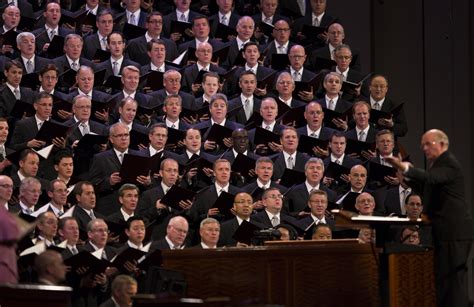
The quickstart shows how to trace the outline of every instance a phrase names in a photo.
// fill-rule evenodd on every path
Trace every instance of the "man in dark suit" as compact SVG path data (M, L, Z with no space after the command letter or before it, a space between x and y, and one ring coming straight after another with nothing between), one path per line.
M152 39L147 43L146 48L146 53L150 60L146 64L142 65L140 69L140 73L142 76L145 75L151 71L158 71L163 73L168 70L174 69L174 67L165 63L168 54L167 49L168 48L165 43L162 39ZM129 50L128 54L130 54L130 50L133 49L129 47L127 50ZM135 47L132 48L136 49Z
M234 96L240 92L240 87L238 86L239 78L242 73L246 71L250 71L254 73L257 77L257 81L261 81L267 79L272 74L276 72L269 68L264 66L259 63L260 54L259 47L257 43L252 41L248 41L244 46L242 50L242 55L245 61L244 67L237 67L232 75L226 80L223 92L230 97ZM270 84L262 88L256 88L254 95L261 97L265 97L271 90L274 84Z
M251 195L244 192L242 192L235 195L233 206L234 211L236 216L230 220L223 222L221 226L221 231L218 246L231 246L246 247L248 244L241 242L237 242L233 237L236 230L237 230L244 220L253 224L263 229L265 226L259 223L251 216L252 212L252 208L253 200Z
M297 223L303 230L307 230L311 229L313 225L325 224L329 226L333 232L335 229L335 222L332 218L326 217L326 210L328 206L328 194L323 190L319 190L318 189L310 191L307 204L310 210L310 214L305 216L304 218L297 222Z
M210 27L208 18L205 16L198 16L192 20L192 30L194 34L194 39L184 43L180 44L179 49L179 53L183 52L189 48L197 49L198 45L205 42L209 43L212 47L213 51L214 52L226 46L218 39L210 39ZM219 59L221 63L225 59Z
M136 210L138 202L139 196L139 188L135 185L126 183L121 186L118 192L118 201L121 205L120 209L116 212L106 217L106 222L112 222L118 224L124 225L127 223L128 219L136 215ZM112 236L123 235L120 233L116 233Z
M293 31L292 35L294 36L296 41L299 42L305 46L311 46L312 49L324 46L326 36L310 37L306 37L302 32L304 25L322 27L326 28L333 23L337 21L337 18L335 18L326 13L326 1L310 0L310 9L308 6L306 1L306 15L295 20L293 24Z
M160 170L161 182L155 187L144 192L139 201L137 210L139 214L145 218L150 222L154 222L152 237L153 240L160 240L164 238L165 234L166 226L172 217L183 213L191 207L191 202L182 202L179 204L182 210L177 210L161 203L160 201L178 180L179 173L178 172L178 164L175 160L168 158L162 161L160 165Z
M109 128L109 140L112 145L112 149L100 153L95 155L90 168L89 175L91 181L97 188L98 196L98 211L105 215L109 215L119 210L117 203L117 191L122 180L119 175L119 173L125 154L139 155L138 151L129 149L130 141L130 134L127 126L121 123L116 123ZM146 186L151 183L150 176L138 176L137 181Z
M220 233L220 222L213 218L205 218L200 224L199 230L200 238L200 243L193 247L199 249L213 249L217 248L217 244L219 239Z
M165 250L179 250L184 249L187 245L185 241L189 231L189 226L188 222L185 217L179 216L174 216L168 221L166 229L166 236L158 241L157 240L156 246L158 249Z
M107 9L104 9L96 15L96 25L98 29L96 33L86 36L84 40L84 44L82 53L85 58L92 60L97 50L107 51L107 36L112 33L113 27L113 15L111 11Z
M163 35L168 38L169 38L177 44L183 43L185 40L183 33L172 33L171 24L171 20L187 23L191 23L196 17L200 16L200 14L189 9L191 2L189 1L183 1L175 0L176 11L175 10L163 17Z
M213 163L216 157L201 150L201 135L200 130L194 128L190 128L186 130L184 139L185 149L184 153L183 153L176 158L180 165L186 165L196 159L202 158L212 163ZM197 168L192 168L182 176L181 185L183 187L197 192L211 184L213 175L211 169L198 170Z
M284 71L279 74L276 81L275 90L276 88L275 99L279 100L278 102L279 104L288 106L290 108L295 108L300 107L306 105L303 101L299 100L293 98L293 93L295 89L295 82L289 72ZM288 109L279 108L279 114L278 112L279 117L285 113ZM294 125L294 123L281 123L283 124Z
M236 29L238 34L236 38L232 40L228 43L229 47L229 50L226 61L225 61L220 65L228 70L238 64L238 60L241 56L241 52L245 44L250 41L253 35L255 27L255 24L252 18L248 16L245 16L240 18L237 24Z
M372 191L367 188L367 169L362 165L359 164L352 167L348 176L348 185L340 187L337 191L338 197L336 203L344 209L351 209L347 206L352 206L355 204L350 204L346 198L350 193L355 193L360 194L365 192L372 193Z
M17 100L32 104L35 96L34 92L26 88L20 87L23 69L21 63L14 60L10 60L5 64L5 68L4 73L6 77L6 83L0 87L0 117L3 117L11 119L11 113Z
M262 199L263 210L252 216L253 219L261 224L265 225L265 228L274 228L278 225L282 223L286 223L293 224L298 223L296 219L288 215L284 212L282 212L283 206L283 196L280 190L276 187L270 187L263 192Z
M370 112L371 108L367 102L363 101L359 101L353 104L353 116L355 123L355 128L347 131L345 136L349 139L356 140L369 143L374 143L377 132L377 130L369 125Z
M201 86L201 82L196 82L199 74L202 70L206 71L215 72L221 74L225 73L224 69L216 65L211 63L213 49L212 45L206 42L202 42L197 46L195 54L197 58L197 62L185 68L184 71L182 81L182 91L193 93L195 97L199 97L203 92Z
M187 93L181 90L181 73L174 69L170 69L164 73L163 78L163 82L164 88L160 90L150 93L150 96L154 98L152 104L157 106L161 105L167 96L171 94L178 94L182 99L182 108L191 109L191 110L195 109L194 106L194 96ZM163 115L163 111L156 110L159 112L159 115Z
M88 225L91 220L97 218L101 218L105 217L95 210L96 206L96 196L93 184L89 182L85 181L81 181L76 184L72 192L75 197L75 200L77 203L72 210L72 217L76 219L79 227L79 236L81 240L87 240Z
M219 219L219 209L212 207L223 190L224 191L234 195L241 191L240 189L230 184L230 177L231 167L230 162L224 159L219 159L214 162L213 170L215 177L215 183L203 189L197 194L196 199L190 212L192 224L197 226L203 219L209 216Z
M16 3L17 6L16 6L21 14L22 17L33 18L34 18L34 13L32 5L26 0L17 0ZM0 5L1 7L5 7L8 3L8 5L12 5L12 2L10 2L6 0L2 0L1 2L0 0Z
M204 148L207 152L215 155L219 155L225 152L230 146L230 138L224 139L224 146L220 147L216 142L217 140L213 139L213 140L208 139L208 135L211 129L214 124L223 126L228 128L234 130L238 128L242 128L242 125L226 119L226 116L228 108L228 102L226 96L223 94L215 94L211 99L209 106L210 113L211 115L211 119L201 122L193 127L202 131L203 139L205 139Z
M272 0L263 0L259 2L261 3L260 7L261 13L256 14L252 16L252 17L255 22L256 27L255 36L260 44L263 45L267 44L272 41L273 37L269 37L262 32L262 28L261 23L265 23L269 25L275 25L276 22L282 19L287 21L289 24L290 20L288 18L277 13L277 9L279 4L278 1Z
M5 159L7 155L8 155L14 152L14 150L6 146L6 144L9 132L9 128L8 121L4 118L0 118L0 174L9 174L11 171L11 163L9 160Z
M229 119L234 121L242 125L245 125L249 119L250 119L254 112L259 112L261 104L259 99L254 96L255 91L257 86L257 79L256 75L252 72L248 71L243 71L239 78L239 86L242 91L239 96L229 101L229 112L233 113ZM236 113L235 110L239 110Z
M332 129L323 126L324 113L320 104L316 102L311 102L305 106L304 118L306 119L307 125L297 129L299 136L304 135L316 138L322 140L328 140L336 131ZM321 148L318 146L314 151L313 155L323 158L328 155L327 148Z
M263 52L265 56L264 62L264 66L269 66L271 67L272 63L272 58L273 54L288 54L290 50L295 44L289 40L290 38L291 29L288 22L282 19L276 22L274 26L273 33L274 40L268 44Z
M28 32L21 32L17 37L18 42L17 47L20 51L20 57L16 59L18 61L23 64L23 71L24 75L40 71L50 63L49 59L38 56L35 55L35 37L32 33Z
M291 74L292 78L295 82L310 82L317 76L311 70L305 69L304 64L307 58L305 50L303 46L299 45L293 45L290 49L288 55L290 66L286 71ZM308 102L313 100L318 90L319 84L317 85L313 85L309 91L301 91L297 92L299 99Z
M126 275L120 275L115 277L112 283L111 288L112 295L111 298L102 303L99 307L105 307L126 306L132 306L132 297L136 295L138 287L137 282L133 277Z
M282 151L275 155L274 170L272 180L277 180L281 178L286 168L293 169L299 171L304 171L306 162L308 161L309 157L307 154L301 153L297 151L298 143L299 142L298 137L297 131L292 127L287 127L282 130L281 135L280 142L282 146Z
M371 78L369 86L370 97L369 99L372 108L384 112L392 113L392 118L380 118L376 124L377 129L387 129L391 130L396 138L405 136L408 131L407 123L405 115L404 108L390 98L386 96L388 91L388 81L383 75L376 75ZM392 110L401 108L394 113Z
M147 50L147 44L152 40L160 40L165 47L166 51L165 56L167 61L171 61L175 59L178 55L176 43L168 38L163 37L162 33L163 23L163 18L160 12L151 12L147 17L146 25L147 31L144 35L133 39L128 42L128 47L126 51L129 58L134 61L139 63L143 66L149 64L151 56L147 53L151 50Z
M402 162L397 158L393 157L387 160L403 172L406 177L423 185L423 203L426 207L426 212L431 220L434 248L434 268L435 272L437 301L438 306L469 306L469 301L466 282L467 280L467 268L469 263L468 256L472 246L473 232L472 208L465 201L463 172L461 166L453 154L449 152L449 140L446 134L442 130L433 129L428 131L422 136L421 143L422 149L428 161L429 169L425 170L413 167L407 162Z
M81 56L83 45L83 41L82 37L76 34L70 34L65 37L64 43L64 50L65 54L61 56L54 59L53 63L57 66L59 75L60 75L69 70L78 71L81 65L90 66L93 70L95 67L93 63L87 59ZM58 85L64 92L68 92L70 88L74 85L71 81L64 77L59 77Z
M125 12L121 13L120 15L115 17L116 23L113 30L119 31L123 33L125 23L127 23L140 27L144 28L145 26L147 16L147 12L140 7L140 1L124 1L125 7Z
M36 50L38 54L45 54L55 34L56 35L65 37L69 34L74 33L74 30L68 29L63 26L59 26L59 22L61 18L61 10L60 6L58 2L48 2L43 13L44 18L45 22L44 27L39 28L33 31L33 33L36 37Z
M211 30L211 37L215 37L218 29L218 24L222 24L231 28L235 29L240 18L238 14L234 9L233 1L227 1L217 0L216 2L218 7L218 11L216 14L209 16L209 21L212 25ZM227 36L224 41L228 40Z
M286 212L296 216L302 216L307 215L307 206L310 192L314 190L322 190L327 193L329 201L334 202L336 199L336 193L325 186L321 182L324 172L324 164L322 160L318 158L310 158L305 165L305 173L306 179L304 183L294 186L288 193L288 205L285 209Z
M111 76L121 76L123 68L131 65L137 67L138 69L142 66L140 64L125 57L124 58L125 42L124 37L122 33L118 32L114 32L109 34L107 38L107 46L111 53L111 57L96 66L97 71L105 70L104 80L106 80Z
M58 234L61 242L67 240L66 247L62 253L63 258L66 259L70 257L79 253L79 249L77 245L79 238L79 226L77 221L74 217L70 216L65 216L67 217L60 218L58 222Z

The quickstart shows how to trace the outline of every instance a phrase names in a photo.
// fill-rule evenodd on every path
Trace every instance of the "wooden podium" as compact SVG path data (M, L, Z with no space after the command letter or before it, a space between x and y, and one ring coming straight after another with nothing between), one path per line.
M354 306L379 306L378 252L370 245L360 244L353 240L346 240L339 242L335 240L323 242L309 241L297 241L267 246L247 248L225 248L213 250L192 249L176 251L163 251L163 267L184 273L188 285L187 297L206 299L210 297L229 297L233 301L246 302L250 301L268 304L280 304L288 306Z
M37 306L60 307L66 307L70 305L72 290L70 287L58 286L26 284L10 285L0 285L0 306L5 307L26 307Z

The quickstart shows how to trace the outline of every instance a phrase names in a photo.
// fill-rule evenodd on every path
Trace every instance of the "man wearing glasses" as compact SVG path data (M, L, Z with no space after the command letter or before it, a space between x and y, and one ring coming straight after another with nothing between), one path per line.
M287 21L283 19L277 21L274 25L273 34L274 40L268 44L264 52L263 52L266 56L264 62L264 66L270 66L272 62L272 54L288 54L290 50L295 44L289 41L290 37L291 31L290 27Z
M252 216L254 220L266 226L264 228L276 228L276 226L282 223L296 224L296 219L282 212L283 203L284 197L280 191L277 187L270 187L264 191L262 198L262 202L264 210Z

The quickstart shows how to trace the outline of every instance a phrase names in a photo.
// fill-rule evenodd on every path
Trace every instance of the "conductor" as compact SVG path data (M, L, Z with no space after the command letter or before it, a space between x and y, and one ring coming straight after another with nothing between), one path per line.
M442 131L435 128L426 132L421 138L421 147L428 162L427 170L413 167L410 163L401 161L394 157L385 159L395 167L403 171L405 177L410 181L421 185L426 214L431 219L434 245L434 267L436 286L437 306L469 306L467 287L467 265L473 237L473 221L471 207L465 202L464 179L461 166L453 154L448 151L449 145L448 136Z

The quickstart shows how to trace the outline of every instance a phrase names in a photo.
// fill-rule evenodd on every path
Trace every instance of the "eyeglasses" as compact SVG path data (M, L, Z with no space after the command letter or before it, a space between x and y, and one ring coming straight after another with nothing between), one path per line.
M14 187L13 185L7 184L0 184L0 188L1 187L5 189L13 189Z

